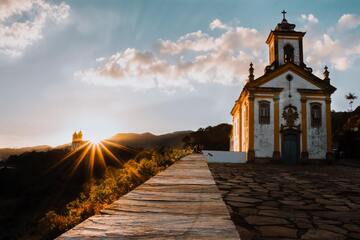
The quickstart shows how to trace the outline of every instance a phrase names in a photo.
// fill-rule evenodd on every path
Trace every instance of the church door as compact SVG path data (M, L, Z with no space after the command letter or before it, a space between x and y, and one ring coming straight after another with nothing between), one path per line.
M291 130L287 130L289 131L284 131L282 137L283 137L282 142L282 160L284 163L291 164L295 164L298 162L299 158L299 134L297 131Z

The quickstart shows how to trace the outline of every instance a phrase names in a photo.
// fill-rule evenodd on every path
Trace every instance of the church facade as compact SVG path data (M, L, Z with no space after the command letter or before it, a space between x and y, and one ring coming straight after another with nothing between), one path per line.
M331 94L337 89L330 84L329 73L325 65L323 80L312 73L312 69L306 66L303 60L303 39L305 32L295 31L295 25L288 22L285 17L285 12L283 12L283 19L269 35L266 41L269 48L269 64L265 69L265 74L255 79L253 65L250 64L248 80L231 111L233 127L230 146L232 151L238 151L245 152L247 156L247 161L268 161L294 163L316 160L332 160L331 103Z

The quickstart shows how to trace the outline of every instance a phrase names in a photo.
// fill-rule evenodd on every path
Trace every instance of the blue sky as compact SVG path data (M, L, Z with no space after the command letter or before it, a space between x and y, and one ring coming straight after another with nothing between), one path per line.
M281 19L281 11L286 8L288 21L297 24L297 30L306 31L304 46L306 63L320 76L324 65L328 64L332 82L338 89L333 97L332 108L338 110L346 110L348 106L343 96L350 91L360 95L359 70L360 42L360 1L325 0L313 1L219 1L134 0L130 1L89 0L57 1L34 0L0 1L0 147L45 144L56 145L68 142L73 131L82 129L88 137L96 136L107 137L119 132L152 132L157 134L179 130L195 129L224 122L230 122L230 110L243 85L249 62L254 61L257 76L261 75L268 59L265 41L268 34Z

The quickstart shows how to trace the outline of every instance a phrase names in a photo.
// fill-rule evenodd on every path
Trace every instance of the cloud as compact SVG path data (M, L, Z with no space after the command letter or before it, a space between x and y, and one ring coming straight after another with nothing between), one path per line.
M216 83L228 85L241 82L246 76L243 74L247 72L249 62L253 60L251 56L243 52L236 54L230 50L229 51L213 52L209 54L202 54L198 55L191 61L186 61L180 58L174 63L161 59L150 52L142 52L128 47L125 51L117 53L104 60L102 65L96 68L92 68L78 71L74 74L76 78L89 83L111 86L129 86L138 89L158 88L167 91L179 88L186 89L194 89L193 83ZM259 67L263 67L263 63L257 63Z
M351 14L344 14L339 18L338 22L338 26L339 28L348 29L352 29L357 28L360 24L360 16L355 15Z
M216 19L209 23L209 32L199 31L187 33L175 40L158 39L155 49L148 51L141 51L137 49L129 48L116 53L109 57L97 58L95 67L76 71L75 79L98 85L127 86L137 89L159 88L165 91L173 91L178 88L187 89L193 89L200 84L213 83L225 85L243 84L247 78L249 62L254 62L256 76L262 75L264 68L267 64L267 47L264 41L267 37L256 29L243 26L228 25ZM320 74L325 64L338 71L347 70L360 55L360 36L356 34L346 34L329 28L322 31L316 28L314 24L320 21L312 14L300 16L308 32L304 40L304 50L305 62L314 69L314 73ZM214 31L216 29L222 31Z
M214 19L210 24L209 27L211 30L218 29L229 29L229 28L226 24L222 23L222 21L218 19Z
M2 0L0 3L0 54L12 57L19 57L27 47L43 37L42 33L46 23L50 20L57 23L61 23L68 17L70 8L69 6L63 2L59 4L51 4L43 0Z
M360 57L360 35L356 33L349 34L343 30L356 28L360 23L360 17L349 14L344 14L338 19L336 28L331 27L322 33L312 28L306 29L310 32L306 38L305 36L305 47L304 49L307 62L314 67L322 68L326 64L330 64L335 70L344 71L351 67L355 60Z
M243 27L231 27L224 24L219 20L215 20L210 23L210 29L220 28L226 30L217 36L213 36L209 33L198 31L186 34L180 37L175 41L159 39L157 43L157 47L153 52L147 51L143 52L132 48L114 54L108 58L102 58L97 67L78 71L75 73L75 77L83 81L95 84L129 86L138 89L159 88L166 91L171 91L176 88L193 89L195 84L210 83L229 85L242 83L247 77L249 62L254 62L257 71L261 72L265 65L261 57L256 57L266 50L264 42L265 37L263 36L255 29Z
M226 29L226 31L217 37L213 37L208 34L204 33L200 31L189 33L181 37L175 42L169 40L165 40L159 39L158 45L160 52L173 55L182 53L186 51L202 52L209 51L218 51L230 49L234 51L244 50L251 51L256 54L264 48L264 37L256 29L243 27L231 27L222 23L217 19L210 23L210 29L220 28L218 27L214 27L214 23L215 21L217 26L222 26L221 29Z
M207 34L202 32L203 31L199 31L195 32L192 32L180 37L177 41L174 42L169 40L164 40L160 39L157 44L158 48L159 48L161 53L174 55L182 53L185 51L196 51L194 52L208 51L212 50L215 46L215 39Z
M301 14L301 19L309 23L314 24L318 23L320 21L312 14L307 14L309 15L303 14Z

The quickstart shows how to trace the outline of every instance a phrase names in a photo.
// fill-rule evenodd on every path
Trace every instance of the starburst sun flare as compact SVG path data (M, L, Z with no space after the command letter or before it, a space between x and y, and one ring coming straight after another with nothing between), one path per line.
M133 153L137 151L124 145L123 145L108 139L102 138L98 135L88 135L87 140L81 141L83 140L78 141L76 145L70 145L67 153L57 164L52 167L53 170L63 164L69 165L69 175L72 176L79 169L80 165L85 164L87 167L89 175L93 175L95 167L102 169L106 168L109 163L119 165L123 165L125 162L118 155L117 151Z

